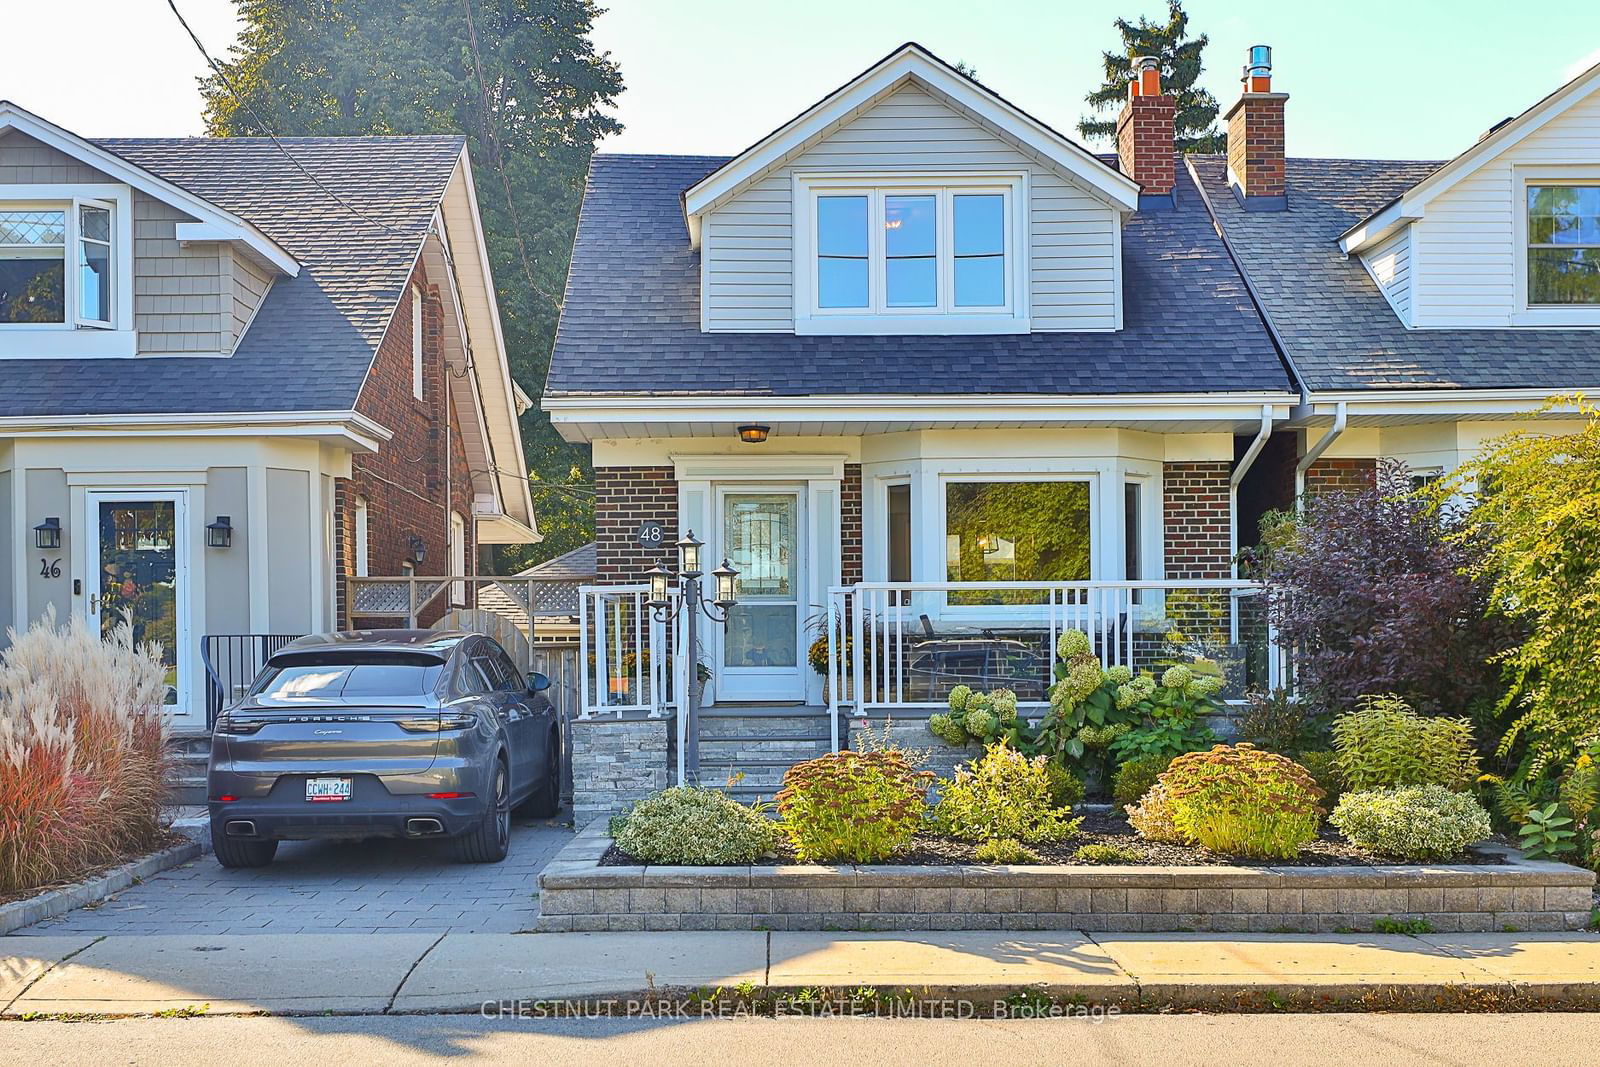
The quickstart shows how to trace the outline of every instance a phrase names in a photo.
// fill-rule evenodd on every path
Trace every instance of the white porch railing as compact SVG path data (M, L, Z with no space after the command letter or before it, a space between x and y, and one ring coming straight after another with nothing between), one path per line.
M1095 652L1107 666L1121 664L1159 674L1166 666L1203 656L1218 663L1227 679L1222 698L1240 700L1248 687L1283 685L1285 661L1267 617L1265 590L1259 583L1228 579L1201 579L1184 581L998 582L863 583L831 589L824 622L828 639L827 686L832 736L837 749L843 709L860 714L929 711L945 707L950 690L961 683L982 690L1012 688L1022 706L1045 707L1055 665L1057 637L1069 628L1088 632Z
M579 719L588 719L608 713L620 718L630 713L662 717L675 702L671 683L679 676L672 668L672 655L677 646L672 624L655 621L648 606L649 585L586 586L580 587L579 648L580 680Z

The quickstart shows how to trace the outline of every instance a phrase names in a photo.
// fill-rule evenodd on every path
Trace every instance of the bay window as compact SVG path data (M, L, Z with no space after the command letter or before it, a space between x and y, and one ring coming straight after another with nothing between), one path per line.
M1530 184L1527 188L1527 302L1529 306L1600 306L1600 184Z
M1026 329L1025 263L1020 178L896 180L894 184L870 185L843 178L799 180L796 255L798 332L824 333L877 332L1018 332Z

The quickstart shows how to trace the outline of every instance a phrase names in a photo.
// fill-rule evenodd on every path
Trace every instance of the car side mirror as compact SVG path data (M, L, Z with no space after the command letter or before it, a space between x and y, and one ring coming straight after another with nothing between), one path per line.
M528 678L530 690L535 693L539 693L549 689L551 686L551 681L545 674L538 672L530 672Z

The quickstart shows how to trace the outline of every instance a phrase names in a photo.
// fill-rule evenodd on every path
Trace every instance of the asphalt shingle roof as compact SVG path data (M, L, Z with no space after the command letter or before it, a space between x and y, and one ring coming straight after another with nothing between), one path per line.
M1289 159L1286 168L1288 210L1277 212L1245 212L1227 187L1225 159L1217 156L1189 157L1219 220L1298 372L1312 391L1430 388L1591 388L1600 384L1600 332L1528 328L1407 330L1357 257L1346 257L1337 246L1338 236L1438 168L1441 163L1370 160Z
M592 161L547 388L549 394L925 395L970 393L1036 395L1282 391L1292 388L1288 375L1194 187L1181 176L1176 210L1135 214L1124 229L1125 329L1116 332L944 337L912 336L803 336L769 333L701 333L699 309L699 253L690 248L679 195L728 160L724 157L601 154Z
M235 353L229 358L64 359L12 361L0 372L0 416L340 410L351 409L461 150L460 137L283 138L282 142L299 162L350 207L327 195L267 139L110 139L94 142L124 159L248 220L297 259L302 268L297 278L278 278Z

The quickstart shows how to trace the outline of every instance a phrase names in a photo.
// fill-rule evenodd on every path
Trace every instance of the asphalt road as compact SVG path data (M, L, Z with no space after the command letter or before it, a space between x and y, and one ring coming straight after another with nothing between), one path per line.
M56 1064L271 1065L350 1063L412 1064L442 1060L527 1063L663 1065L858 1064L1002 1063L1007 1064L1254 1064L1370 1067L1374 1064L1512 1064L1569 1062L1592 1055L1600 1014L1518 1015L1132 1015L1106 1020L1027 1020L743 1019L685 1022L591 1019L554 1021L486 1020L468 1016L258 1017L0 1023L0 1063Z

